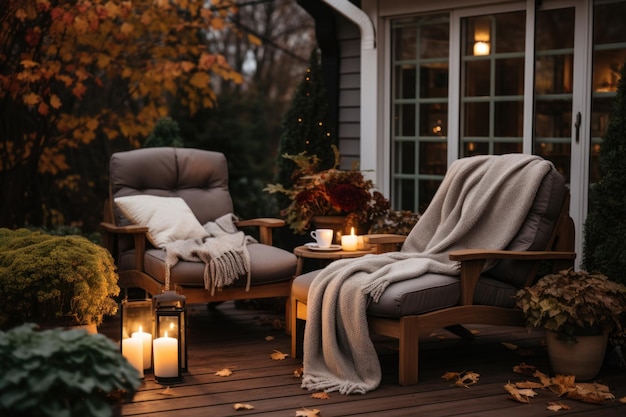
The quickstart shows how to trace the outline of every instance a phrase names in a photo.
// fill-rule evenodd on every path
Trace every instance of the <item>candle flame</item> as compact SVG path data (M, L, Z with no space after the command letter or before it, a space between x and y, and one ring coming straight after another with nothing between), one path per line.
M351 230L351 235L354 235L354 227L352 227Z
M168 333L166 330L164 333L164 337L167 338L168 337Z
M173 330L174 328L174 323L170 323L170 329Z
M142 332L142 325L140 325L138 331L141 332Z

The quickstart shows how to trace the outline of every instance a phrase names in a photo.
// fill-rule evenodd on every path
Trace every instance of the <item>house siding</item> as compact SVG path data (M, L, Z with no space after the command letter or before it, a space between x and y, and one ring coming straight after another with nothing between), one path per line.
M342 157L341 168L348 169L360 159L360 48L361 42L359 30L355 24L338 15L337 20L337 32L339 47L339 106L338 135L338 146Z

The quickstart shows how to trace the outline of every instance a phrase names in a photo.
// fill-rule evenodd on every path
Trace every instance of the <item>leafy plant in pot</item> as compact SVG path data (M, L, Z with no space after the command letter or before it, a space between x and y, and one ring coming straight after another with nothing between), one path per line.
M560 374L575 375L580 380L588 380L596 376L600 369L605 356L608 337L613 343L622 344L626 338L624 326L626 322L626 286L610 280L604 274L575 271L569 269L545 276L532 286L521 289L516 295L517 305L522 309L528 328L545 328L549 356L553 370Z
M22 323L33 322L45 326L100 325L104 315L116 314L117 304L113 297L119 294L118 278L113 259L107 250L81 236L55 236L36 231L0 229L0 292L3 296L3 301L0 305L0 328L8 328Z
M90 416L107 417L119 413L122 402L131 400L141 383L138 371L121 355L118 345L103 335L97 334L88 334L85 330L56 328L38 331L34 323L28 323L5 332L0 331L0 362L3 370L0 374L0 415L37 417L41 416L53 417L64 416L69 417Z

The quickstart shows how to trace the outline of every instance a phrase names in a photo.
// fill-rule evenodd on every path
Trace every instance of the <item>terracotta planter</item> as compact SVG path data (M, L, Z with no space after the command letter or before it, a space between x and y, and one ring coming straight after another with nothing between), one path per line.
M597 376L603 363L606 351L608 336L607 331L599 335L593 336L576 336L578 343L568 344L564 341L557 339L556 332L546 331L546 341L550 360L553 371L557 374L566 375L575 375L577 381L581 381L590 380Z

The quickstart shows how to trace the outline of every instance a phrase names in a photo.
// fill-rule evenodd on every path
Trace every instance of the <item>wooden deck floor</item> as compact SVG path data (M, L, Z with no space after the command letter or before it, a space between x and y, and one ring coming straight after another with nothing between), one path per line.
M556 415L602 417L626 415L626 405L613 401L595 405L564 399L560 400L571 408L567 411L552 412L546 409L549 401L560 401L556 395L548 391L540 391L529 405L511 401L502 387L509 381L522 381L528 379L513 372L512 367L522 362L534 365L546 373L550 372L547 356L541 342L541 333L530 334L524 329L487 327L473 328L480 333L473 342L462 342L443 330L422 343L420 353L420 385L404 387L397 385L397 357L395 340L376 339L383 369L383 381L379 388L365 395L345 396L332 392L329 399L313 399L310 392L300 388L300 380L292 374L301 366L300 360L289 357L278 362L269 358L274 350L289 354L290 340L283 330L276 329L271 325L282 317L276 312L235 307L233 303L225 303L210 311L203 306L189 306L189 371L183 384L166 387L156 384L152 375L147 374L143 384L132 403L125 404L122 409L123 416L181 417L232 416L295 416L297 410L318 409L321 417L340 416L486 416L552 416ZM597 379L609 386L617 399L626 396L626 372L604 368ZM447 371L473 371L480 374L479 382L468 388L455 388L440 377ZM114 340L119 341L119 319L109 318L99 330ZM524 358L505 348L501 342L511 342L535 352L534 356ZM232 406L237 403L249 403L255 409L235 411ZM233 375L226 377L216 376L216 372L225 368L232 369Z

